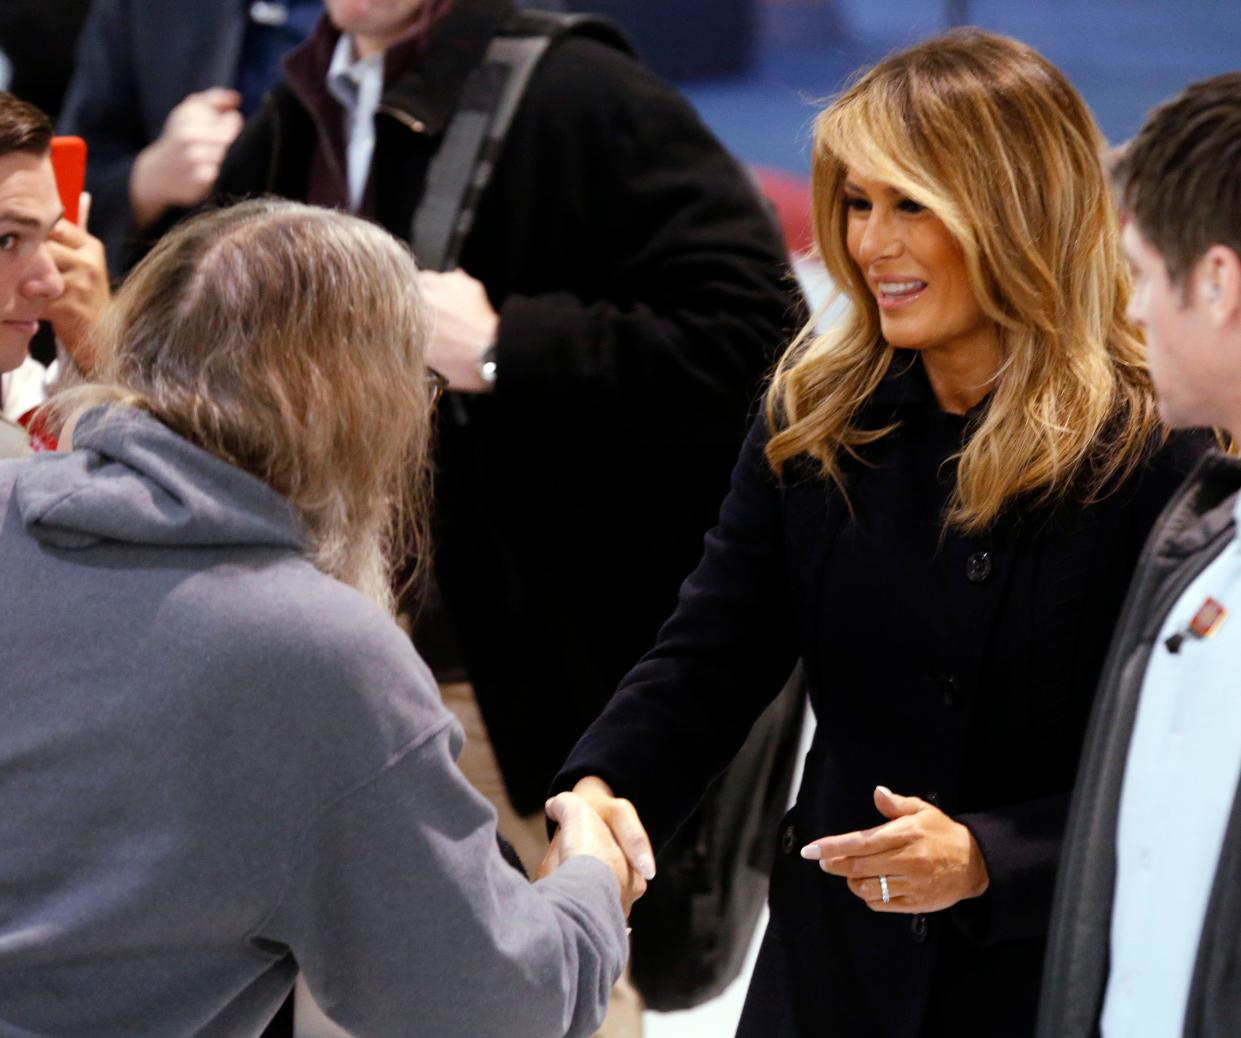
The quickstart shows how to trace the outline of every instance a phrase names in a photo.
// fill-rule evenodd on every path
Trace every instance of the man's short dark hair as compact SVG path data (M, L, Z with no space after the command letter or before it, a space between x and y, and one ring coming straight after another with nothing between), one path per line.
M0 157L18 151L42 156L48 152L53 132L53 126L48 116L36 107L5 91L0 91Z
M1119 162L1114 173L1121 203L1145 240L1162 255L1172 284L1182 285L1197 262L1214 245L1225 245L1241 255L1241 72L1231 72L1190 85L1184 92L1153 110Z

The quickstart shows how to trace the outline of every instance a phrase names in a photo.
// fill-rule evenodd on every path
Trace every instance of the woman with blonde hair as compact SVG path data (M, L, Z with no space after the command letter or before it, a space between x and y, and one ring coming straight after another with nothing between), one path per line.
M403 522L425 516L425 453L437 381L423 364L424 315L409 251L380 228L347 215L285 202L255 201L193 219L168 234L128 279L99 337L98 375L105 383L61 396L72 450L0 465L0 571L22 607L9 612L0 651L4 688L0 748L5 853L0 901L0 1029L10 1034L258 1035L301 975L327 1013L351 1033L371 1035L592 1035L626 956L623 910L640 890L606 827L572 794L550 808L563 825L537 886L506 864L496 844L495 813L455 767L462 731L440 700L433 677L391 616L390 564Z
M1053 879L1079 748L1096 681L1132 567L1151 523L1204 444L1201 438L1168 439L1158 423L1140 342L1124 317L1128 287L1111 199L1100 164L1101 137L1084 103L1062 75L1030 47L973 29L937 37L878 63L819 116L812 164L817 248L851 307L842 323L821 334L808 329L780 363L701 561L655 645L573 752L557 782L594 802L635 862L651 873L650 844L661 845L735 751L800 655L818 723L796 804L778 830L769 924L741 1023L740 1035L1031 1035Z

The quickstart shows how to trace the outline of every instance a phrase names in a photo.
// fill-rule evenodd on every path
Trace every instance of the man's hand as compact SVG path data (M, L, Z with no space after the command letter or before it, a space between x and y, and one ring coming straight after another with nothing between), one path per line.
M817 859L825 872L847 878L850 890L876 912L923 913L943 910L964 899L981 896L990 882L983 856L969 829L918 797L898 796L882 786L875 789L874 802L880 813L891 821L871 829L822 838L805 846L801 853L804 858ZM881 877L886 879L890 901L884 904Z
M159 137L139 153L134 162L130 179L130 202L134 227L142 231L155 223L169 207L194 207L206 198L215 182L224 156L243 126L243 117L238 110L242 97L234 90L217 87L188 95L169 114Z
M548 875L570 858L579 855L589 855L601 860L611 868L618 881L620 899L626 918L635 902L646 890L646 881L631 868L606 825L584 799L572 793L561 793L547 802L546 814L560 826L548 852L536 875L537 880Z
M427 348L426 363L447 377L451 389L466 392L481 392L488 388L481 377L480 360L487 347L495 341L499 320L481 283L460 269L445 273L423 270L419 276L419 289L432 314L432 334Z
M45 308L44 318L52 323L56 336L69 353L82 374L89 377L95 366L89 332L111 298L104 249L101 242L85 230L90 208L90 194L83 193L80 208L80 227L62 218L56 225L48 238L48 250L64 280L64 292Z
M606 823L633 869L649 881L655 877L655 863L653 851L647 834L632 803L626 799L616 797L609 785L597 776L588 776L578 781L574 788L574 793L583 798Z

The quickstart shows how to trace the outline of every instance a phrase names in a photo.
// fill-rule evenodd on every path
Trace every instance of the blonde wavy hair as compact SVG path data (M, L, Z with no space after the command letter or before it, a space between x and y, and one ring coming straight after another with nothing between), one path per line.
M55 416L68 430L84 409L104 404L141 408L199 447L261 479L291 502L303 520L311 560L318 568L361 590L390 611L394 608L393 575L411 545L418 560L425 560L429 489L428 443L432 417L423 356L427 325L416 285L416 267L407 249L384 231L352 216L284 201L258 199L196 217L178 226L135 268L95 331L98 383L62 393L55 401Z
M1158 422L1142 344L1124 316L1129 290L1114 203L1100 162L1103 140L1085 103L1061 73L1033 49L1015 40L973 29L941 35L888 58L863 74L817 117L812 167L814 228L818 250L835 284L853 305L843 323L820 335L807 325L777 369L765 405L771 431L766 458L778 474L793 456L808 454L843 491L842 453L853 455L894 428L861 429L857 414L889 370L894 351L882 339L876 302L846 247L845 181L847 172L888 184L942 219L963 253L973 294L997 329L1002 359L991 401L958 457L957 481L945 520L966 531L985 530L1015 498L1047 503L1079 489L1087 500L1104 492L1139 462Z

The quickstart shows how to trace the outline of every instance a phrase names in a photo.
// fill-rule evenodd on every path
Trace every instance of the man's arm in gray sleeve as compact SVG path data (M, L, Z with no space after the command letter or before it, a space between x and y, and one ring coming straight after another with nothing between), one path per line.
M275 941L290 948L318 1003L338 1024L361 1036L406 1035L416 1020L418 1032L437 1035L584 1036L594 1033L605 1015L610 990L623 968L628 949L616 878L604 862L577 856L533 886L501 858L495 842L495 812L466 781L452 760L447 723L407 746L378 774L325 808L301 837L277 908L251 936L255 941Z

